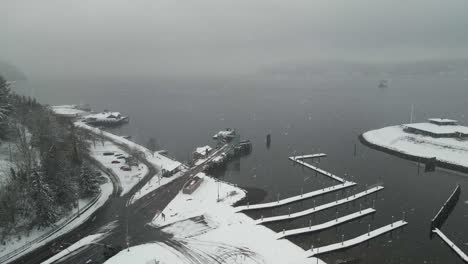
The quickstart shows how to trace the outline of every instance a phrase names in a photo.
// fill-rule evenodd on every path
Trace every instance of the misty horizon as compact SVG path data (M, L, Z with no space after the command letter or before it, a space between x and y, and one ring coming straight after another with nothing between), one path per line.
M206 0L195 3L184 3L176 1L72 1L14 1L8 0L1 3L0 14L4 21L0 24L3 40L0 44L0 59L14 64L29 76L42 77L70 76L191 76L202 75L207 76L249 74L279 67L284 64L314 64L326 62L347 62L379 64L452 59L466 59L468 52L468 35L463 33L468 25L466 1L409 1L405 2L364 0L345 3L325 1L247 1L225 2Z

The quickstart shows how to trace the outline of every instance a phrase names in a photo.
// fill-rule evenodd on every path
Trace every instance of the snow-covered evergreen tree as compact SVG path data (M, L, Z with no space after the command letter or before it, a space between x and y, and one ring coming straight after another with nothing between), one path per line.
M97 193L100 191L99 186L99 182L97 178L97 174L90 169L90 168L85 165L82 165L80 175L79 174L80 192L81 196L86 197Z
M10 94L10 90L9 86L6 81L1 75L0 78L0 137L4 137L6 135L6 131L8 126L8 116L11 110Z
M30 188L31 196L35 205L36 219L38 226L47 226L53 223L57 220L58 215L56 211L53 191L51 189L48 184L44 180L43 173L35 171L31 176L31 184Z

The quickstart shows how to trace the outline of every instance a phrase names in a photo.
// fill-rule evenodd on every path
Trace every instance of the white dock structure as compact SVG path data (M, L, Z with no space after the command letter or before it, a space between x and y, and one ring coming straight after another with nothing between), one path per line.
M437 228L435 228L432 232L438 235L454 252L459 255L460 258L466 263L468 263L468 256L445 235L442 231Z
M376 210L372 208L368 208L339 218L337 218L328 222L312 226L301 228L289 230L287 230L278 233L278 239L280 239L289 236L314 232L326 229L357 219L376 212Z
M277 207L298 201L307 199L326 194L332 192L340 190L356 185L357 184L353 182L347 181L342 184L340 184L329 187L314 191L299 195L287 198L273 202L258 204L239 206L235 208L237 212L260 209Z
M289 157L289 159L298 163L321 174L329 177L333 179L342 183L346 181L346 180L342 178L324 170L314 166L308 163L301 160L300 157L305 157L303 156L292 156L294 157ZM313 154L316 155L323 155L321 154ZM309 155L307 156L311 156L313 155Z
M313 158L318 158L325 157L328 155L324 153L318 153L316 154L311 154L307 155L297 156L289 157L292 158L296 160L308 159Z
M352 239L333 244L321 247L316 248L312 248L312 249L308 251L308 257L312 257L317 255L326 253L346 248L354 246L384 234L401 227L405 226L408 222L401 220L388 225L369 232L360 236L356 237Z
M261 224L271 222L286 220L297 218L311 214L331 208L337 206L353 201L384 189L384 186L378 186L371 188L362 192L352 195L342 199L338 200L312 208L302 211L286 215L275 216L266 218L263 218L256 220L256 224Z

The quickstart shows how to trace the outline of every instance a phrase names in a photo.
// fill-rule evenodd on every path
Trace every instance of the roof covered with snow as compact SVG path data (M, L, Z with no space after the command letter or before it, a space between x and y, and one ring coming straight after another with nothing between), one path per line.
M154 163L159 164L161 168L167 171L172 171L176 169L182 165L181 163L165 156L157 152L155 152L153 158L149 157L147 157L150 161L154 161Z
M459 121L453 119L437 118L430 118L427 120L437 122L443 123L446 122L450 123L457 122Z
M220 131L213 136L213 138L217 138L220 137L224 138L235 134L235 131L231 129L226 129L228 130L224 130Z
M213 149L209 146L207 145L205 146L196 148L195 152L201 155L206 155Z
M446 124L456 124L459 122L456 120L451 119L437 118L431 118L427 120L430 121L428 122L439 124L445 125Z
M84 117L87 119L94 119L101 120L110 118L115 117L120 117L121 115L121 113L119 112L100 112L102 113L91 114Z
M459 125L445 125L441 126L431 123L415 123L411 124L405 124L404 126L406 127L429 132L435 134L451 134L458 133L468 134L468 127Z

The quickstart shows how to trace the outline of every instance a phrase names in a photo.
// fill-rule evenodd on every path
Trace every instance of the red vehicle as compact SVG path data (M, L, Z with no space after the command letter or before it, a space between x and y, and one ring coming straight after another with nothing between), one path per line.
M110 163L114 164L118 164L121 162L117 160L114 160Z

